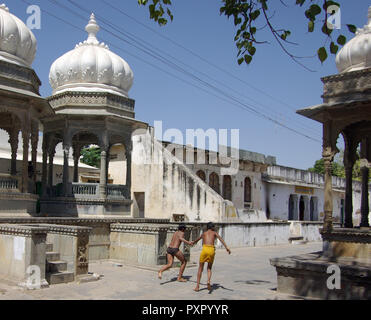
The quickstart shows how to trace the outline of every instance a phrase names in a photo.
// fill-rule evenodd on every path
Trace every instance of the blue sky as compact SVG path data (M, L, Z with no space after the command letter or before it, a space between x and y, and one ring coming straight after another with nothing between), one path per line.
M109 44L110 49L128 62L134 73L134 84L129 94L131 98L136 100L136 118L153 125L155 120L162 121L164 130L175 127L185 133L187 129L240 129L240 148L275 156L278 164L305 169L313 165L315 160L321 158L321 124L295 114L295 110L321 103L322 86L321 77L337 73L334 56L330 55L327 61L322 65L316 57L300 60L316 72L310 72L293 62L278 46L270 34L263 31L262 38L270 43L259 46L251 66L238 65L236 59L237 52L233 40L235 32L233 21L219 15L221 1L211 0L202 0L173 1L174 21L162 28L150 20L147 8L139 7L136 0L109 0L111 4L119 8L131 18L97 0L86 1L74 0L96 15L97 21L103 28L109 28L102 22L103 18L120 27L124 34L113 33L126 40L125 33L130 33L142 44L162 50L162 55L168 54L167 59L176 63L203 80L228 93L240 101L296 130L319 141L314 141L286 129L219 98L217 93L209 94L191 85L202 86L182 73L172 69L127 43L102 30L98 33L98 40ZM56 59L87 38L84 28L89 19L89 14L75 7L66 0L13 0L6 3L11 12L24 21L28 18L26 2L39 6L43 10L40 30L33 30L38 42L38 50L33 67L42 81L41 96L52 95L48 79L49 68ZM308 33L303 9L293 5L296 0L286 0L287 8L278 1L274 1L273 25L287 28L292 31L291 41L298 42L299 46L287 46L290 50L299 56L313 56L326 39L318 32ZM368 0L338 1L341 5L342 31L349 40L352 36L344 24L351 23L363 28L367 20ZM85 18L81 18L58 6L54 2L59 2ZM76 29L50 15L46 11L80 28ZM203 60L191 54L189 50L200 56ZM343 143L339 137L339 147ZM154 30L146 29L142 24ZM185 79L188 84L178 79Z

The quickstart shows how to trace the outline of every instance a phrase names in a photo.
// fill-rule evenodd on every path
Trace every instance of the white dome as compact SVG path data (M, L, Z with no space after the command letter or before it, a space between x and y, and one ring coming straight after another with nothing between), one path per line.
M23 66L30 67L35 57L37 42L35 36L27 26L18 18L9 12L9 10L5 4L0 4L0 60L1 60L17 64Z
M128 97L128 93L133 83L133 73L127 62L117 55L109 50L108 46L98 41L96 35L100 28L96 22L94 14L92 14L89 23L85 29L88 34L88 39L82 43L80 43L72 50L68 52L54 62L51 67L49 77L50 85L53 87L53 95L67 91L100 92L109 92Z
M354 38L347 42L344 46L339 52L336 57L336 63L339 73L359 70L369 68L371 67L371 7L369 7L368 14L368 24L363 27L362 29L358 29Z

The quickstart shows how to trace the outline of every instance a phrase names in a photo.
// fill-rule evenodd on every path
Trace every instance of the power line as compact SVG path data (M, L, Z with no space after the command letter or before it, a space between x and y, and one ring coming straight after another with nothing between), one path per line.
M254 113L259 116L269 120L276 124L307 138L316 141L320 142L313 138L298 131L287 126L268 116L257 111L252 107L246 104L242 103L234 97L222 91L218 88L187 72L184 72L191 76L195 79L200 83L206 86L219 93L220 92L226 97L232 100L232 104L230 100L229 103ZM65 20L58 17L50 13L45 10L44 11L48 14L59 20L72 26L77 29L82 30L82 29L73 25ZM151 53L138 47L134 45L134 46L155 58L158 59L164 63L166 63L166 60L160 59ZM210 92L193 84L191 84L183 79L176 77L176 78L189 84L210 94ZM128 41L119 37L108 30L104 30L107 32L118 38L123 41L128 42ZM76 13L69 8L66 8L71 11L82 19L86 19L85 18ZM180 68L176 64L172 64L176 68ZM212 94L220 99L222 97ZM169 73L165 71L168 75L175 76ZM26 0L21 0L26 3L29 4ZM159 69L157 66L151 65L156 68ZM121 51L125 51L121 47ZM143 62L148 64L148 62L144 61ZM223 98L222 99L223 101L227 101ZM164 71L163 68L159 70ZM129 44L133 45L130 41ZM183 71L187 71L185 70L181 69Z
M146 25L123 11L119 8L114 6L110 3L104 0L100 0L112 9L118 12L127 17L135 22L166 40L170 42L188 52L202 61L214 67L226 74L231 75L236 79L234 75L229 72L210 62L206 59L184 46L176 42L170 38L161 34L154 29ZM250 97L247 97L234 89L219 81L212 78L199 70L195 70L192 66L186 65L188 67L216 82L221 84L225 87L237 93L237 94L250 100L256 105L260 105L264 109L269 108L274 114L278 111L274 109L257 101ZM278 101L291 111L296 109L289 107L283 102L273 97L267 93L238 78L237 79L241 82L260 92L274 100ZM301 122L299 126L305 130L308 130L315 134L318 134L318 131L312 126L305 124L302 118L298 116L298 118L294 117L290 119L295 119L296 122ZM161 49L155 48L157 50L167 55L173 59L184 65L184 63L176 58L172 56L168 53L164 53ZM81 10L85 10L82 6L78 5L75 1L68 0L70 3ZM147 42L145 40L141 39L142 42ZM283 118L281 114L279 116L275 116ZM129 34L128 32L125 33Z
M135 42L140 46L144 47L147 50L151 53L145 52L153 57L153 54L156 54L155 59L159 59L159 55L153 52L151 48L143 45L143 43L149 43L142 39L140 42L136 39L140 39L138 37L128 32L123 33L120 28L105 19L104 17L96 15L101 21L117 32L125 36ZM186 70L180 67L176 64L160 56L160 61L168 65L170 64L174 67L190 76L205 85L217 91L221 90L217 88L190 73ZM67 0L73 5L84 12L90 13L91 12L87 9L71 0ZM143 49L136 46L126 40L121 38L109 31L104 28L101 29L108 32L117 38L130 44L139 49L143 51ZM268 116L268 120L273 120L277 124L282 126L288 129L289 127L274 119ZM257 112L254 108L246 104L241 104L247 107L251 111L261 114L261 112ZM59 5L72 13L76 13L69 8L62 5ZM224 93L226 95L236 101L233 97L229 95ZM220 81L211 78L212 80L220 83ZM84 19L81 15L77 14L76 15L81 18ZM155 48L156 50L161 51L161 49ZM297 133L302 134L296 130L294 131ZM172 58L178 61L179 60L173 57ZM192 66L187 65L188 69L190 67ZM316 139L314 140L320 142L320 141ZM266 115L263 116L267 119ZM55 0L49 0L55 2ZM149 45L153 47L150 43ZM233 91L237 90L232 89ZM254 99L249 98L250 100ZM206 77L210 78L209 76ZM308 137L307 135L304 136ZM225 86L225 84L222 85ZM237 102L240 103L240 101Z
M257 91L273 100L279 103L292 111L296 111L296 107L290 106L285 102L256 87L225 69L220 67L220 66L213 63L207 59L198 54L192 50L175 41L169 37L164 35L152 28L146 25L135 18L131 16L125 12L120 8L113 5L105 0L100 0L105 4L110 7L114 10L129 18L138 24L156 34L160 37L170 42L176 46L186 51L197 58L218 70L243 83L251 88L256 91Z

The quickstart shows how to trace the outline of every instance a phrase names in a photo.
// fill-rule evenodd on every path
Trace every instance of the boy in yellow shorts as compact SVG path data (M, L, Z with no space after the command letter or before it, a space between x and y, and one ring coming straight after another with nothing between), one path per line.
M208 279L207 286L210 292L211 288L210 282L212 273L211 271L214 260L215 254L215 248L214 243L217 237L224 246L229 254L231 254L230 250L227 246L224 241L220 236L214 229L215 227L213 223L209 222L207 225L207 230L199 238L192 242L192 245L196 244L202 237L203 242L203 246L202 251L200 255L200 261L197 278L197 284L194 291L199 292L199 286L205 262L209 263L208 264L207 269L208 275Z

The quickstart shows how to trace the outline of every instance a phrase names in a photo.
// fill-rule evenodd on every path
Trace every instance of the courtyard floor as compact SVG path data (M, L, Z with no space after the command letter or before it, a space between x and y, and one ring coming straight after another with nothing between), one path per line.
M322 251L322 242L303 244L291 244L275 246L234 248L230 256L224 249L217 249L213 268L212 283L212 290L208 291L206 287L207 272L205 267L199 292L194 292L198 268L197 263L200 251L191 250L191 262L185 271L184 276L189 282L183 283L175 281L179 268L173 268L169 271L164 272L162 280L157 278L157 268L139 268L132 266L122 265L109 261L90 263L89 271L103 276L99 281L78 284L73 283L53 285L48 288L39 290L26 290L19 288L12 283L0 279L0 300L59 300L63 299L74 300L98 299L103 300L204 300L210 299L215 300L281 300L304 299L276 292L277 281L275 268L270 265L269 259L272 258Z

